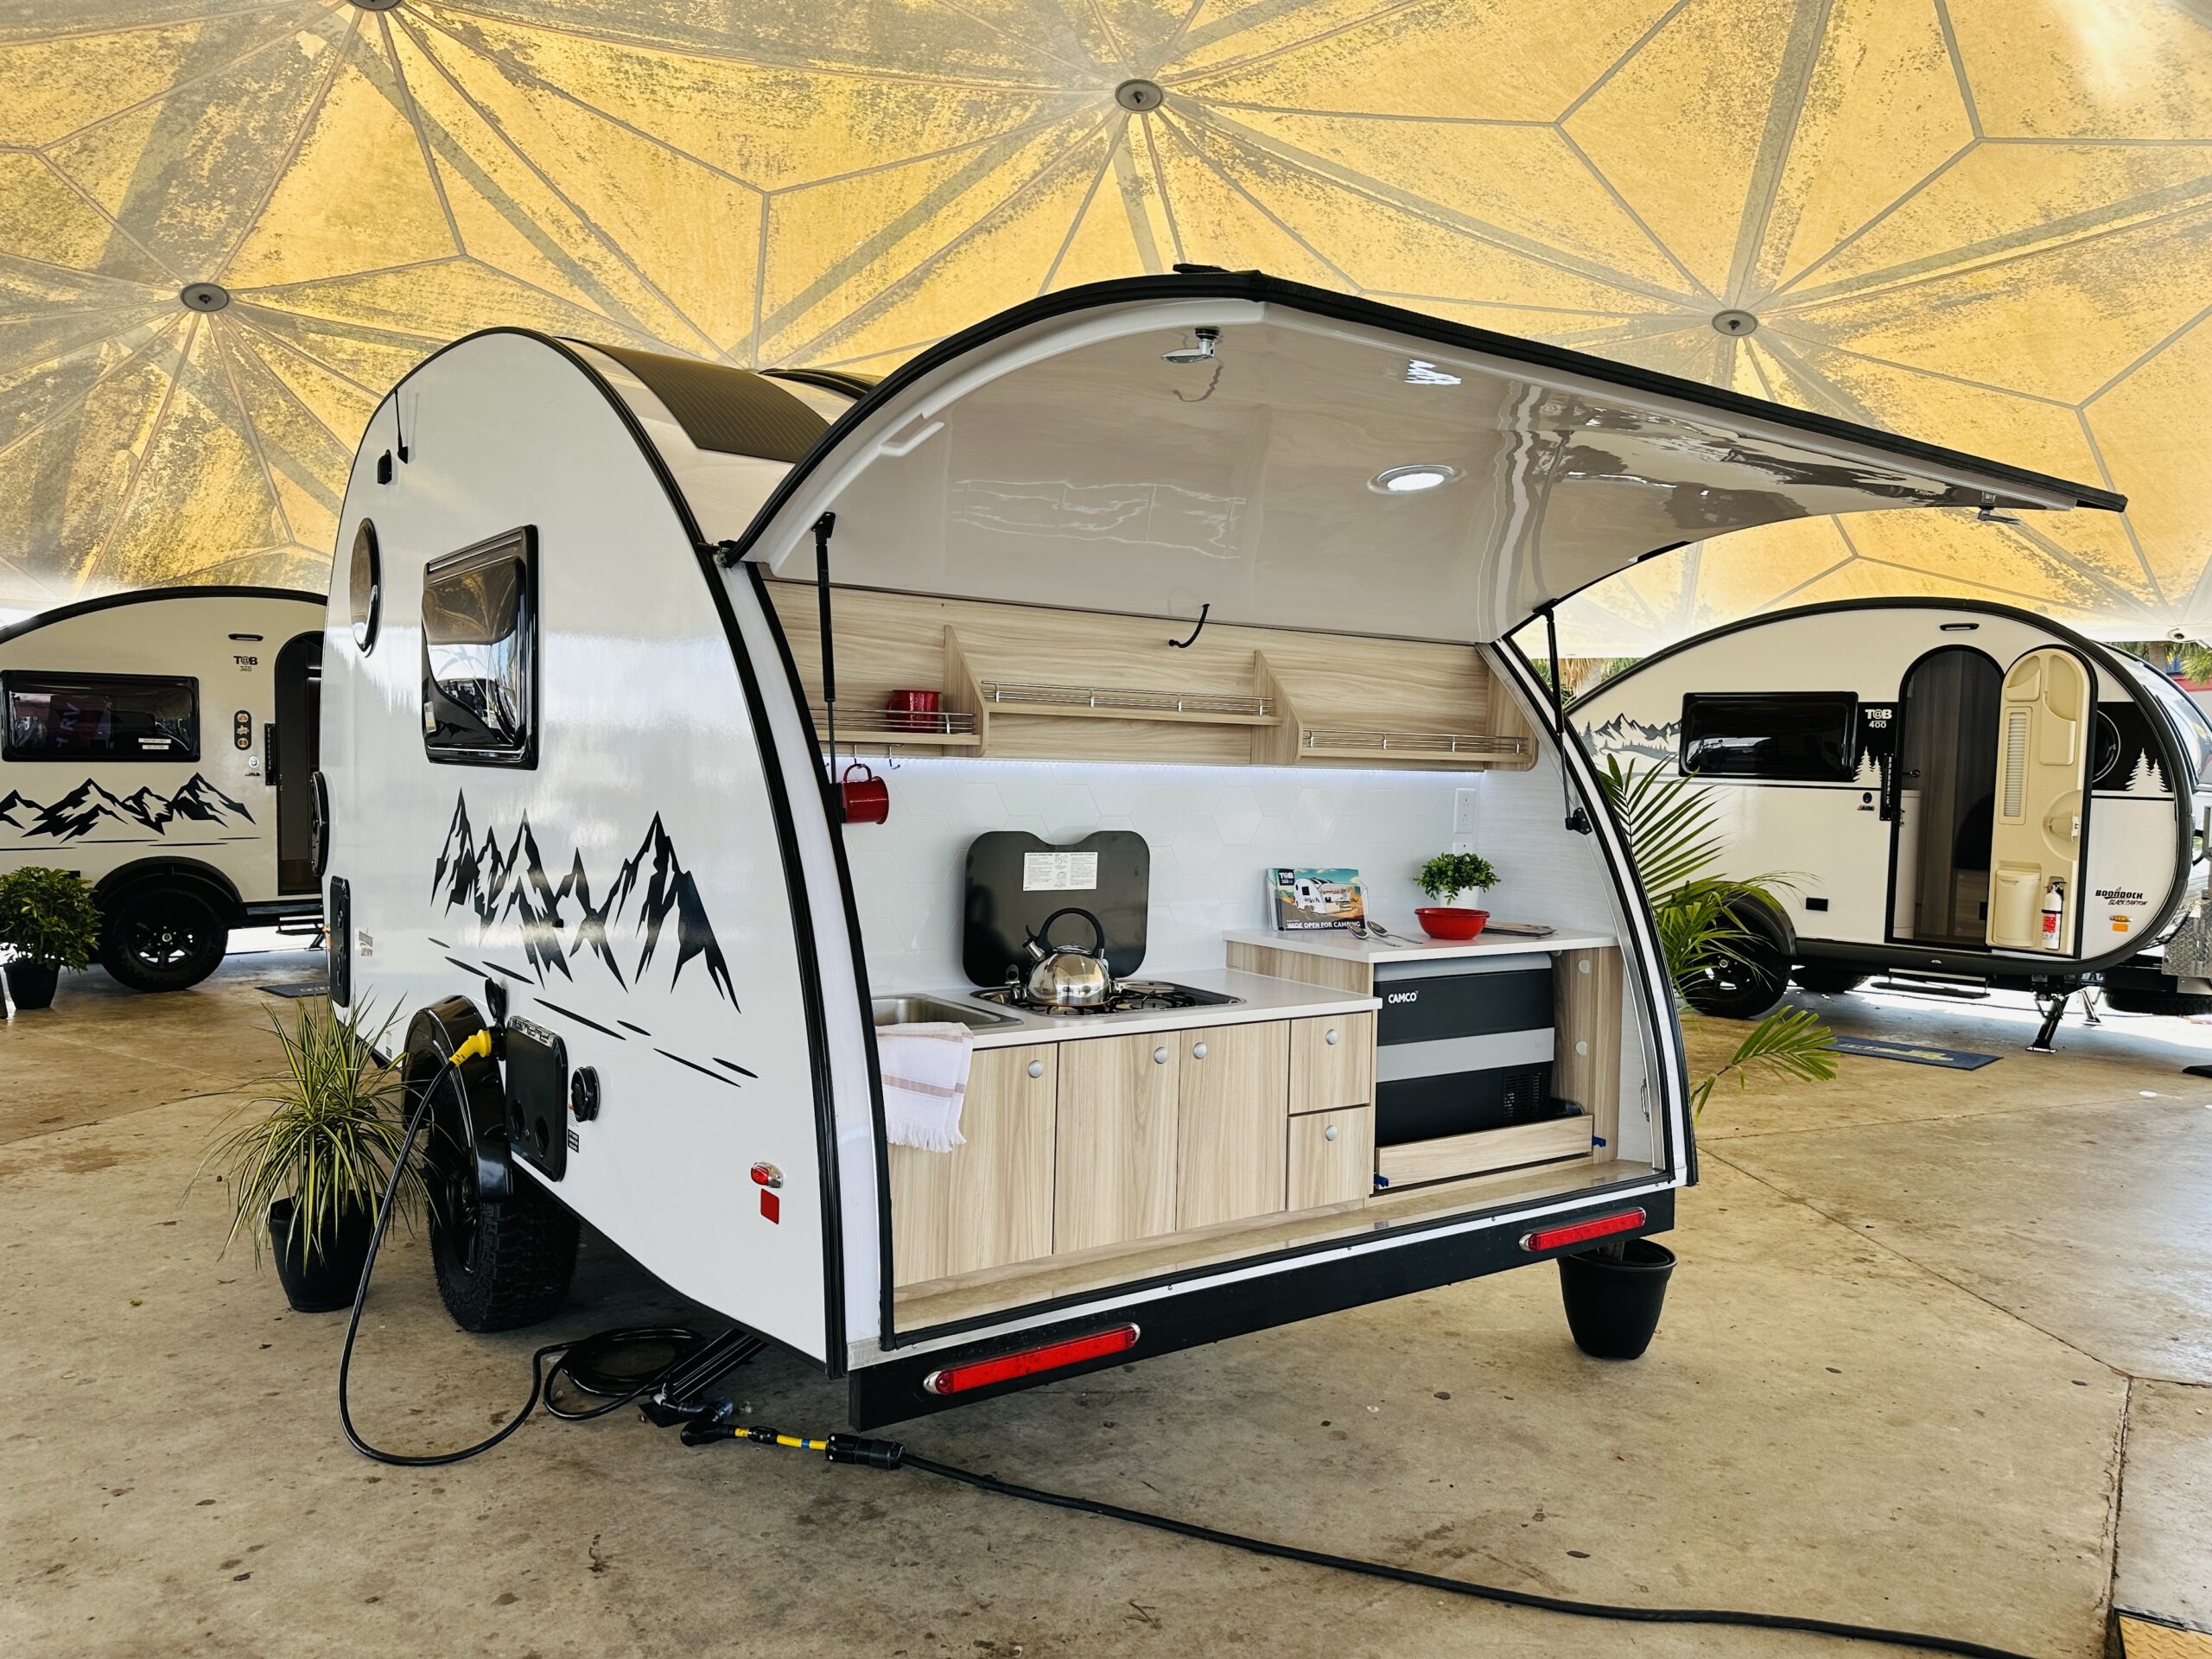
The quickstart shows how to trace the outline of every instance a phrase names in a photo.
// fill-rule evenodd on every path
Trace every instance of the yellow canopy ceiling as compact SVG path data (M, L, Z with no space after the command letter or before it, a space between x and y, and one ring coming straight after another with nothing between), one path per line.
M2129 514L2065 514L2005 529L1898 513L1756 531L1654 561L1577 602L1562 648L1627 652L1767 606L1871 593L1967 593L2031 605L2111 637L2211 632L2212 34L2184 0L496 0L466 6L422 0L46 0L0 22L0 608L35 608L102 589L180 580L321 583L353 441L379 393L429 348L479 327L507 321L769 365L891 366L934 339L1037 291L1190 261L1267 270L1807 406L2129 493ZM1154 81L1165 102L1128 110L1117 86Z

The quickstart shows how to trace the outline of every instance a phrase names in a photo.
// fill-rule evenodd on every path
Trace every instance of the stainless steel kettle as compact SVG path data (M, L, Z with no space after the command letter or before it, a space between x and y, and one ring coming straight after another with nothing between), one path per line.
M1107 1001L1115 991L1114 981L1104 960L1105 943L1103 927L1095 914L1079 907L1070 906L1053 912L1027 940L1024 947L1033 960L1027 981L1027 995L1031 1002L1046 1007L1077 1007L1095 1006ZM1048 945L1046 942L1054 923L1066 916L1078 917L1089 923L1094 937L1089 950L1071 945Z

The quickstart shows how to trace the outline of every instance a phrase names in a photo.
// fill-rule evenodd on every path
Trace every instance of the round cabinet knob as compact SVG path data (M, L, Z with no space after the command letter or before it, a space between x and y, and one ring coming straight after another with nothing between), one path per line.
M1338 1030L1330 1027L1325 1033L1325 1042L1331 1046L1338 1044L1339 1040Z
M1043 1076L1045 1068L1041 1059L1033 1059L1027 1065L1027 1075L1033 1078L1039 1078Z
M1166 1064L1169 1057L1169 1051L1164 1046L1155 1048L1153 1057L1156 1064Z
M1201 1041L1193 1045L1192 1051L1193 1058L1202 1060L1206 1058L1208 1052L1208 1046L1205 1042Z
M1338 1138L1339 1131L1337 1126L1332 1125L1325 1128L1324 1131L1325 1140L1333 1141Z

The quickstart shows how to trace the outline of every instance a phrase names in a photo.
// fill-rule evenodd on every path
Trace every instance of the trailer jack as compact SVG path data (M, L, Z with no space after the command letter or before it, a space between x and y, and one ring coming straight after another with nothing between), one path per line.
M696 1352L687 1357L639 1401L640 1416L658 1427L685 1425L687 1443L691 1425L727 1425L735 1414L735 1403L728 1397L709 1395L708 1389L726 1372L752 1358L765 1347L764 1340L734 1325L700 1346Z

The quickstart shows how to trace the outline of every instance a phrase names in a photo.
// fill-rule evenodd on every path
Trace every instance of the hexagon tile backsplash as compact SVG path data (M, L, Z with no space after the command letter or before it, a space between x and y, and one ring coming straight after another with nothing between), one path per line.
M904 762L887 776L893 815L886 826L849 825L845 839L873 990L878 992L960 986L963 859L971 840L988 830L1027 830L1052 842L1072 842L1098 829L1134 829L1149 842L1152 858L1147 952L1142 972L1164 976L1223 966L1224 931L1268 925L1263 873L1274 865L1357 867L1367 883L1370 912L1387 926L1415 931L1412 908L1425 902L1413 880L1421 862L1450 846L1454 791L1474 786L1482 795L1476 844L1502 871L1491 907L1533 919L1600 925L1606 915L1567 916L1538 868L1556 859L1558 779L1512 773L1478 774L1108 766L930 759Z

